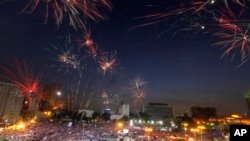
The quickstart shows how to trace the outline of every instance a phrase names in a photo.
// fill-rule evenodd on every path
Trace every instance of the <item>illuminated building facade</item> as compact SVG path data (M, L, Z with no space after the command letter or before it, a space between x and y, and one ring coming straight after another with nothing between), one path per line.
M124 104L120 105L120 106L118 110L118 112L120 115L129 116L129 105L125 104Z
M24 97L21 90L20 89L17 85L11 83L1 82L0 83L0 118L4 120L17 120L20 116L21 111L24 99Z

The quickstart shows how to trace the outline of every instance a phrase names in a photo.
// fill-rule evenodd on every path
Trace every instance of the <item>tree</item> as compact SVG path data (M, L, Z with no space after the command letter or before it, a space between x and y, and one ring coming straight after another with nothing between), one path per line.
M52 107L48 101L44 100L40 100L38 109L40 110L38 111L42 111L40 112L51 110Z

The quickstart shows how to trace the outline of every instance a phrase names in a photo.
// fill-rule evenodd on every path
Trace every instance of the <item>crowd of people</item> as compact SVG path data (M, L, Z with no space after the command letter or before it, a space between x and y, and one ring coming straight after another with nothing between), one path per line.
M57 121L51 121L45 120L47 121L38 121L34 123L30 124L26 124L25 128L21 129L7 129L0 132L0 136L10 141L64 141L68 141L89 140L91 141L110 140L116 141L114 140L119 140L118 134L117 134L115 122L108 122L106 121L90 123L81 122L65 121L67 122Z
M185 134L177 132L168 132L154 129L153 131L146 131L142 128L137 128L130 126L124 125L121 129L118 125L119 122L115 121L99 120L101 121L88 122L73 120L67 119L69 120L51 120L46 119L42 120L37 120L34 122L26 122L24 127L18 128L17 124L10 125L5 127L4 130L0 130L0 141L6 140L7 141L150 141L162 141L177 140L175 139L182 140L186 140L190 137L192 137L192 134ZM126 134L122 133L125 128L130 130ZM203 141L207 140L204 133ZM197 136L197 140L199 140Z

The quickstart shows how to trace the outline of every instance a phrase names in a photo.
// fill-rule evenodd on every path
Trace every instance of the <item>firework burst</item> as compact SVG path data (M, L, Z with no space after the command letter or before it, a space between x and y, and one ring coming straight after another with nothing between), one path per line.
M108 70L111 73L113 73L115 68L117 64L116 63L116 52L110 52L112 53L104 52L103 52L99 58L98 62L102 71L103 71L104 76L107 72Z
M35 74L31 68L30 65L27 64L26 61L20 62L16 57L14 61L15 66L13 67L11 67L1 66L4 72L3 71L2 77L7 80L19 86L19 87L24 95L24 96L28 101L28 111L33 115L36 108L35 103L36 103L36 99L41 99L41 95L38 94L40 93L37 93L39 85L39 83L41 79L41 75L39 74Z
M233 0L189 0L191 1L183 0L179 0L177 1L171 1L163 2L162 6L157 6L158 13L152 13L135 19L140 20L144 20L142 24L131 28L131 30L148 26L153 25L168 27L164 30L162 30L158 37L163 35L164 33L169 32L173 35L187 35L188 38L192 38L199 33L209 33L214 36L218 37L221 41L218 41L213 45L220 46L225 50L222 56L227 55L230 53L233 53L233 59L238 48L240 51L242 61L246 59L249 55L249 20L244 19L248 14L249 5L249 1ZM157 7L154 4L151 8ZM178 34L184 32L186 34ZM214 33L215 29L217 31Z
M249 37L249 33L250 23L249 25L250 20L245 19L239 16L234 16L237 15L241 15L241 10L239 14L232 13L229 14L224 11L220 11L220 17L215 17L215 20L219 23L215 26L219 27L216 30L218 31L212 34L220 39L219 41L214 43L214 45L222 47L223 50L224 48L224 52L222 56L228 55L232 53L234 54L232 58L233 59L236 53L236 50L240 50L241 57L241 61L244 61L248 56L250 52L249 44L250 40Z
M26 0L26 5L22 8L21 13L32 13L36 10L41 10L42 6L39 5L43 5L45 7L44 11L44 23L47 23L50 17L54 17L55 22L58 28L65 21L67 20L70 26L71 26L76 30L85 28L85 25L86 19L91 19L95 21L99 20L100 19L105 19L103 15L104 11L99 10L98 6L103 7L110 10L112 9L112 3L107 0L97 0L99 1L93 0Z
M143 100L144 100L146 96L145 92L146 90L146 86L147 82L142 79L143 78L138 77L136 78L135 79L130 81L129 86L129 90L130 90L132 94L134 99L134 103L136 110L137 113L140 118L139 111L140 106L141 106L145 105L143 104Z
M19 61L16 57L14 62L16 66L12 67L1 66L4 72L2 75L2 77L11 82L19 86L25 96L30 96L31 93L36 93L38 89L40 80L41 80L41 75L39 74L35 74L28 64L27 65L26 61L20 62Z
M109 107L110 105L114 105L119 103L120 99L120 97L119 93L109 93L104 90L102 90L99 95L97 101L106 107Z
M79 38L75 41L79 44L77 45L82 48L82 47L86 47L87 56L89 56L95 59L97 55L98 46L97 43L95 43L91 37L91 31L89 30L87 30L83 36L82 34L81 38Z
M78 101L78 97L80 94L81 93L80 88L83 76L84 76L84 72L86 68L86 61L84 53L81 53L77 47L70 44L71 43L71 39L66 36L66 40L67 39L65 44L64 47L53 45L52 44L52 49L48 49L51 53L52 51L54 57L51 59L55 62L53 66L57 69L58 72L64 72L64 75L68 74L69 76L70 74L70 79L68 80L72 81L68 87L69 94L68 96L69 102L71 106L69 109L76 108L76 105Z
M159 24L163 24L166 25L171 28L175 28L173 30L169 29L165 30L166 31L176 31L179 27L180 31L189 31L193 32L195 30L202 31L200 30L208 29L206 27L214 23L213 18L221 15L220 10L222 9L227 12L227 14L231 16L231 17L236 16L233 11L230 7L234 7L234 11L236 9L240 12L237 16L242 16L247 6L246 2L242 2L238 0L196 0L192 1L180 0L178 1L169 1L162 4L163 8L162 7L163 10L157 13L152 13L135 19L143 19L144 23L134 27L130 29L136 29L136 28ZM158 5L157 9L162 9L159 7ZM173 24L168 24L172 22L170 21L175 21L171 23ZM169 3L173 3L174 4L169 4ZM209 30L206 30L205 33ZM197 33L196 31L195 34Z
M90 29L85 32L84 33L81 37L82 38L79 38L76 40L79 46L81 47L88 46L86 47L91 47L95 45L95 43L92 38L91 35L91 30Z
M80 16L80 14L77 8L80 4L78 1L72 0L26 0L27 2L25 6L23 8L20 13L28 13L30 14L34 12L38 8L40 4L44 4L45 6L44 19L44 23L47 24L50 17L54 17L55 23L58 28L59 28L62 23L63 23L64 19L68 19L69 25L76 29L76 30L80 28L81 30L85 26Z
M81 72L85 67L85 56L78 52L77 48L74 46L67 45L63 47L54 45L52 45L52 48L47 50L53 53L56 57L57 58L52 58L52 60L56 61L54 62L58 62L57 65L55 65L58 69L58 71L63 71L66 73L64 74L71 73L72 71L76 71Z
M104 7L109 9L107 10L111 10L112 9L112 5L110 1L108 0L78 0L81 2L81 6L80 8L83 13L85 18L89 18L95 21L99 20L100 19L105 19L104 14L103 16L103 11L98 10L98 6Z
M132 89L139 89L145 85L146 84L148 83L142 79L143 78L137 77L133 80L131 80L129 84Z
M223 46L221 47L226 48L223 56L226 55L227 55L233 52L236 53L235 50L237 50L239 48L241 56L241 59L242 61L246 59L248 56L250 52L250 47L249 29L250 25L247 25L243 30L243 27L241 27L241 28L235 25L233 26L233 30L227 30L227 32L219 32L214 35L219 36L220 39L222 39L222 41L217 42L213 45L219 46ZM235 30L238 29L239 31ZM235 29L234 27L235 26Z
M179 0L178 2L174 1L166 2L161 6L157 6L157 9L164 9L162 10L158 10L161 12L155 13L151 13L145 16L140 17L135 19L139 20L143 20L143 23L139 25L135 26L130 29L131 30L148 26L155 25L160 26L162 25L166 28L158 35L160 36L167 32L173 32L173 35L177 35L177 33L182 32L194 34L191 37L199 33L206 33L208 32L207 27L208 23L205 23L210 20L212 15L213 17L214 11L211 7L213 7L214 3L210 0L206 1L185 1ZM190 37L190 34L186 36ZM169 3L174 3L170 5L169 4Z

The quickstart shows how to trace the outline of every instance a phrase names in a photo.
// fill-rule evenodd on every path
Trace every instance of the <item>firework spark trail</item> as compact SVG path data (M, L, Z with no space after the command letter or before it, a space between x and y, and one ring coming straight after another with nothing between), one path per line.
M95 60L96 60L98 47L99 46L96 45L89 47L87 51L87 56L89 56L93 58Z
M78 94L79 94L82 81L83 75L83 70L84 72L83 68L79 68L78 73L79 74L75 77L79 80L75 80L77 81L76 88L75 86L76 89L74 93L74 97L73 97L72 98L72 102L73 100L72 104L73 102L72 106L75 107L76 107L76 105L78 101ZM73 99L74 98L74 100Z
M80 108L88 109L91 102L92 102L93 98L94 94L95 96L96 90L97 90L96 85L91 84L88 80L87 83L85 85L81 99L81 102L80 102L78 110L80 110ZM88 96L85 95L88 94ZM78 114L80 114L79 112ZM90 86L91 85L93 86Z
M149 21L149 22L144 23L137 26L135 26L129 29L129 31L139 28L152 25L158 24L164 22L166 19L167 18L176 14L177 13L179 14L184 13L189 11L193 11L193 8L178 8L178 9L168 12L160 13L152 14L145 16L137 18L135 19L145 19Z
M39 85L39 83L41 79L41 75L35 74L31 68L27 65L26 61L20 62L19 62L17 58L13 58L15 59L14 62L15 66L14 67L10 67L2 66L1 67L3 70L3 74L1 74L2 77L7 80L19 86L25 98L27 98L28 102L28 111L32 114L34 114L35 108L35 99L41 99L41 94L40 96L37 92Z
M85 87L82 94L81 101L79 107L79 109L81 109L83 104L83 100L85 97L87 92L86 91L88 87L88 82L85 86Z
M98 62L103 72L103 74L104 76L107 72L108 70L111 74L113 73L115 68L117 64L116 63L116 52L112 52L108 53L109 52L103 52L99 58Z
M85 59L85 55L81 52L79 52L78 48L72 45L69 44L71 43L67 43L71 41L71 39L68 39L66 42L64 47L55 45L50 46L53 48L50 48L45 49L51 53L52 53L53 57L49 58L52 60L56 62L57 63L56 65L58 69L58 71L63 71L66 73L64 74L71 73L73 72L71 71L78 71L79 74L83 69L84 69L86 64ZM55 56L57 57L54 57Z
M218 31L213 34L221 39L221 41L215 42L214 45L217 46L222 46L222 48L226 50L224 52L222 56L222 57L231 53L233 53L232 58L233 59L238 48L239 48L241 56L241 61L244 62L245 62L247 57L248 57L250 52L249 43L250 41L249 36L249 32L250 23L249 25L250 20L244 19L240 17L233 16L231 15L236 15L234 13L228 16L226 15L228 14L222 11L220 13L220 17L214 19L220 24L217 25L218 29Z
M231 16L235 16L233 11L231 7L230 6L230 5L234 5L232 7L238 6L241 7L241 11L238 13L240 13L239 16L241 16L242 15L244 10L242 10L246 7L245 0L243 3L238 0L208 0L206 1L197 1L192 3L192 5L195 7L196 11L195 9L194 13L199 12L205 10L207 10L207 7L211 5L223 5L223 9L226 9L227 13Z
M229 14L224 11L220 12L221 17L214 19L219 22L218 29L218 31L213 34L221 39L222 40L215 43L213 44L216 46L222 46L222 49L224 49L224 53L223 53L222 57L226 55L232 54L232 61L235 57L238 49L241 56L241 63L237 68L247 61L249 56L250 51L249 44L250 41L249 36L249 29L250 25L249 24L250 20L246 19L243 18L245 17L241 17L242 15L242 10L237 14L233 13L233 12L227 16L227 14ZM234 16L237 15L239 16Z
M143 78L138 77L136 78L135 79L130 81L130 85L133 89L137 89L137 90L142 87L146 84L148 83L142 79Z
M91 35L91 30L89 29L85 31L83 35L81 35L81 38L79 38L76 40L79 46L82 47L86 46L89 47L93 46L95 43L92 38Z
M70 87L71 99L70 97L71 101L71 104L72 108L76 108L76 105L79 101L78 96L80 92L80 89L82 81L84 71L82 67L82 69L80 68L79 67L77 75L75 77L71 77L72 83L71 82L72 86ZM76 73L72 74L75 75L75 74ZM75 83L76 81L76 85Z
M83 72L84 71L80 71L78 82L76 92L75 99L74 103L76 104L77 103L79 90L81 83Z
M151 13L135 19L138 20L143 20L145 21L141 24L131 28L131 30L148 26L153 25L157 25L164 24L168 29L162 31L157 37L163 36L164 32L173 32L172 36L173 35L177 35L177 33L182 32L193 34L190 36L189 34L188 38L192 38L198 33L209 33L213 36L215 35L222 40L212 44L218 46L222 46L226 50L222 56L231 53L235 54L235 51L240 50L241 56L241 61L246 61L246 59L249 55L249 34L248 30L249 26L249 20L243 18L248 16L249 5L250 3L249 1L231 0L200 0L190 1L180 0L177 2L173 2L170 4L166 2L161 5L157 7L160 12L156 13ZM160 7L164 7L162 11ZM171 24L172 20L175 22ZM151 4L151 8L153 7Z
M80 52L79 51L77 47L70 45L71 41L71 39L66 37L66 39L67 39L64 47L53 45L52 44L52 49L47 49L54 54L52 55L57 57L51 59L56 62L58 63L55 65L54 65L57 69L58 72L63 71L64 71L64 75L70 75L72 76L70 80L72 80L70 91L71 94L69 98L70 100L71 108L73 111L73 108L77 108L76 105L79 101L78 96L80 92L80 88L82 83L83 75L84 77L84 72L86 68L86 62L84 53ZM75 89L72 88L75 87Z
M221 13L217 13L219 7L222 9L227 9L225 10L231 17L235 17L235 15L229 5L228 0L221 1L210 0L200 1L202 0L198 0L194 1L190 1L188 2L180 1L179 0L180 4L174 4L176 5L169 8L166 7L164 11L159 13L151 14L137 18L138 19L143 19L147 21L149 22L147 22L142 24L134 27L129 30L134 29L136 28L163 23L165 24L168 21L173 21L174 16L175 17L175 21L183 22L180 27L182 26L183 28L184 24L185 24L192 27L194 24L194 22L189 22L190 20L193 21L197 21L197 19L200 19L200 21L205 21L202 23L211 22L212 17L219 16L217 15ZM234 2L233 4L237 6L241 8L247 6L242 6L242 3L238 2ZM238 15L239 16L243 15L242 14L242 10ZM201 24L203 28L204 30L204 25L202 24ZM225 7L221 7L222 4ZM230 0L230 4L232 4ZM191 29L193 28L188 28Z
M165 8L163 12L160 12L155 14L151 14L136 19L140 19L140 20L144 19L146 22L140 25L131 28L130 30L137 29L135 28L140 28L152 25L162 25L168 28L164 29L166 30L161 31L159 35L156 37L159 37L163 35L167 32L171 32L174 34L171 34L177 36L177 34L182 32L189 33L188 38L193 38L193 37L198 35L199 34L208 33L208 29L206 26L210 24L205 21L211 20L208 18L214 14L214 10L208 10L207 7L211 7L209 6L214 4L208 1L204 2L205 1L199 2L193 2L193 3L184 1L183 4L179 4L178 6L174 6L167 8Z
M71 0L59 0L61 1L55 0L28 0L28 2L23 8L21 11L21 15L23 13L27 13L31 14L32 13L37 9L39 4L44 2L45 6L44 23L47 24L50 16L54 16L54 19L57 26L59 28L65 18L66 17L67 17L69 21L69 25L73 27L76 30L85 28L85 26L81 18L80 19L80 14L78 10L76 9L79 4L77 1Z
M133 93L134 101L135 108L137 115L138 113L139 119L140 117L139 110L140 112L139 108L142 106L144 106L143 100L144 100L146 96L145 93L145 89L143 88L139 88L141 89L134 89L130 91Z
M76 94L71 94L71 102L72 107L76 107L76 105L79 101L78 96L79 98L78 94L80 91L80 87L81 87L84 70L88 68L84 67L87 66L87 60L85 59L88 59L83 52L74 46L69 46L68 44L69 40L62 49L58 46L53 45L53 50L49 50L57 57L53 59L55 61L59 63L58 71L62 71L65 70L65 75L68 74L73 74L73 75L77 74L76 88L74 92L71 92ZM107 71L112 72L115 67L116 60L115 55L117 54L112 52L110 53L105 52L101 54L101 55L98 59L97 65L100 65L102 69L105 73L105 75ZM92 53L97 51L93 45L94 44L88 44L90 43L85 41L90 40L92 40L90 32L86 32L89 33L84 37L86 37L83 42L83 40L77 40L78 43L81 42L81 45L86 46L87 49L91 48L95 50L90 52ZM90 103L95 92L94 90L91 90L89 97L86 102L85 107L88 107ZM83 50L88 53L88 50ZM96 44L93 42L92 42L92 43Z
M130 81L129 84L129 88L134 98L134 102L136 111L139 117L140 117L139 111L138 109L141 104L143 107L143 100L145 97L145 91L147 82L145 81L140 77L136 77L136 78Z
M68 20L69 25L73 27L76 30L85 28L85 24L87 19L90 19L94 21L98 21L100 19L105 19L103 15L104 12L99 10L98 7L100 6L110 10L112 9L112 5L110 1L108 0L102 0L98 1L94 0L26 0L26 4L25 5L22 9L20 13L26 13L30 14L35 12L35 10L39 9L41 4L45 6L44 20L45 24L47 24L50 17L54 17L54 19L58 28L59 28L63 21Z
M95 91L94 85L91 89L90 87L89 84L90 86L89 82L87 82L84 87L82 95L80 104L79 109L85 107L83 108L88 108L89 105L92 99L91 100L93 92L95 93L94 89ZM88 95L89 93L88 98L86 94L88 93ZM88 89L90 88L90 90ZM84 104L85 102L85 106Z
M39 83L41 79L41 75L37 74L35 74L28 64L27 65L26 61L21 62L20 63L16 57L14 61L15 66L13 67L9 67L9 68L5 66L1 66L4 72L3 71L2 77L10 81L19 86L23 93L27 96L32 92L37 92L39 85Z
M85 31L83 35L80 35L82 36L75 41L78 43L78 44L80 48L84 47L88 48L85 50L87 50L86 53L87 51L87 56L89 56L95 59L97 55L98 46L97 43L95 43L91 37L91 30L89 29Z
M250 43L249 34L248 30L249 32L250 23L246 28L245 30L242 29L243 32L235 32L234 30L230 32L225 32L214 34L218 36L224 40L215 43L216 46L222 46L227 49L225 49L224 55L227 55L233 51L238 48L240 48L241 58L242 61L246 59L250 52L250 48L249 43Z
M104 90L102 90L99 95L97 99L97 101L103 105L107 108L111 105L114 104L118 104L120 100L120 96L119 93L114 93L108 92Z
M92 0L90 3L90 0L82 0L81 3L82 6L80 7L83 12L85 18L89 18L95 21L99 19L104 19L103 15L101 13L98 9L97 3L95 3L99 1ZM110 1L108 0L100 0L99 3L100 4L109 9L110 10L112 9L112 5Z
M77 109L75 101L75 96L78 94L76 94L74 89L74 85L69 86L67 87L68 89L67 94L68 92L68 109L69 111L73 111Z
M95 93L95 91L91 91L88 98L87 98L86 102L85 107L88 108L92 100L92 98Z
M97 85L93 85L90 90L88 97L86 101L85 107L88 108L92 100L94 95L95 95L97 90L97 87L98 83Z

